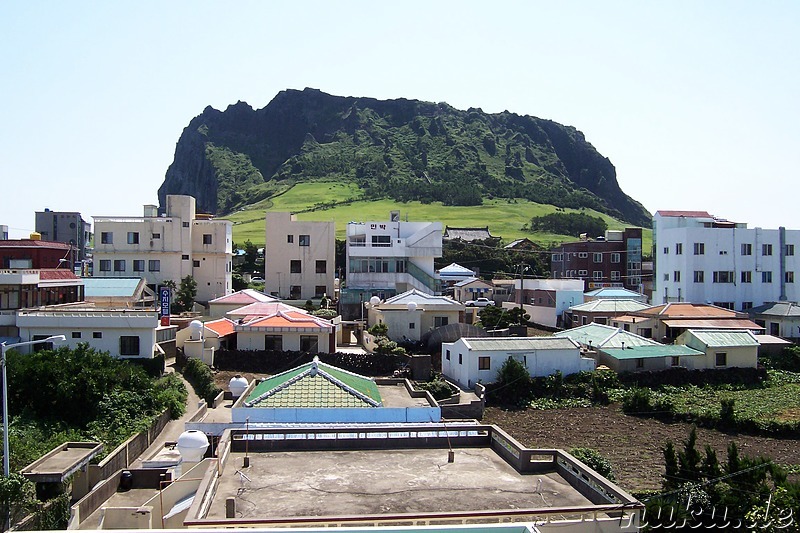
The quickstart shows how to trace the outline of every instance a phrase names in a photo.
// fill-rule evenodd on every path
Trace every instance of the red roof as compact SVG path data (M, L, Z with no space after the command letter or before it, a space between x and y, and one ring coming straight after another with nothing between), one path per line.
M67 280L80 279L74 273L67 269L41 269L39 272L39 280Z
M737 318L741 315L734 311L723 308L710 305L681 302L677 303L670 303L652 307L631 314L638 316L658 316L662 318L710 318Z
M327 320L312 316L299 310L286 312L281 311L269 316L259 317L239 327L243 328L292 328L317 329L327 331L331 331L333 325Z
M223 337L234 333L234 322L225 318L221 319L204 323L204 327L216 333L219 337Z
M744 329L761 331L765 328L747 319L675 319L663 321L665 325L671 328L711 329Z
M0 247L14 248L25 247L34 247L58 249L64 250L66 251L72 249L69 244L60 242L25 239L19 239L17 240L0 240Z
M279 299L276 298L251 289L246 289L214 299L209 303L222 304L240 305L244 306L252 303L265 302L271 302Z
M708 212L704 211L682 211L660 210L656 212L663 217L673 217L706 218L714 218Z

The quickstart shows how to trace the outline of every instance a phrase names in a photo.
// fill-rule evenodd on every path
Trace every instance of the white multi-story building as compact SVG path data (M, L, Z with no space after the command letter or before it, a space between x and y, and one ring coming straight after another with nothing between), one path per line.
M341 292L342 314L354 319L360 315L358 307L369 301L372 295L384 300L398 294L414 289L427 294L438 294L439 282L434 267L434 259L442 256L442 226L440 222L409 222L400 220L399 212L393 210L389 221L379 222L352 222L347 225L346 253L347 261L346 289Z
M654 274L653 302L657 304L675 302L707 303L734 310L745 310L773 301L798 301L800 293L795 283L795 273L800 267L795 255L795 247L800 248L800 230L748 228L746 223L735 223L711 215L703 211L657 211L653 218Z
M94 217L95 237L93 272L95 277L142 277L154 288L169 280L179 284L182 279L191 275L197 283L196 301L205 302L232 292L232 222L225 220L214 220L211 216L196 213L195 200L192 196L176 195L167 195L166 214L158 214L156 206L146 204L143 217Z
M297 221L295 215L284 212L266 212L265 264L265 292L285 299L304 300L334 295L335 261L335 222L323 222Z

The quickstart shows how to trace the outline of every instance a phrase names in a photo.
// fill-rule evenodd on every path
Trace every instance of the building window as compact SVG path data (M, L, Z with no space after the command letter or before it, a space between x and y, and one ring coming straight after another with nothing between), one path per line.
M113 244L113 233L111 232L101 232L101 244Z
M198 260L193 260L193 267L195 268L199 268L200 266L200 261Z
M663 280L665 281L669 281L669 274L667 273L666 272L663 276Z
M139 244L139 233L137 232L127 232L127 243L130 244Z
M588 258L588 252L579 252L578 255L579 258Z
M620 263L621 261L621 254L617 252L615 252L611 254L611 263Z
M148 270L151 272L156 272L160 271L160 260L149 260L148 263Z
M704 255L704 243L694 243L694 255Z
M92 333L92 337L95 339L99 339L102 338L102 332L97 331Z
M676 367L680 366L680 357L678 356L672 356L671 359L671 365L672 367Z
M578 276L581 277L585 277L588 275L588 271L586 270L578 270Z
M618 281L621 279L621 275L620 271L611 271L611 280L614 281Z
M644 359L642 358L637 358L636 361L636 368L643 368L644 366Z
M682 248L682 243L676 243L675 248L676 246L676 255L682 255L682 251L683 247Z
M742 310L748 310L753 308L753 302L751 301L744 301L746 302L742 302Z
M187 228L191 227L190 226L190 223L188 221L184 221L183 223L182 221L182 227Z
M133 271L136 272L144 272L145 266L145 261L143 260L133 260Z
M669 253L669 247L664 247L663 249L663 253L664 255L668 255Z
M596 263L602 263L603 260L602 253L593 253L593 262Z
M140 355L140 340L138 336L120 336L120 356L136 356Z
M212 234L203 234L202 239L202 244L205 245L211 245L212 243Z
M189 260L189 255L187 254L183 254L181 258L183 260Z
M602 280L603 278L603 272L601 271L593 271L593 279L596 280Z
M265 335L265 350L270 351L282 351L282 335Z
M371 245L374 247L391 247L391 236L387 235L373 235L371 238Z
M785 273L785 283L793 283L794 281L794 275L793 271L788 271L786 272Z
M310 246L310 235L299 235L299 246L306 247Z
M80 339L82 336L81 332L72 332L71 334L71 338L76 339Z
M301 260L291 260L290 263L290 273L297 274L302 273L302 264Z
M785 255L788 256L793 256L794 254L794 245L792 244L786 244L785 249Z
M463 356L460 352L459 354L459 358L458 363L460 366L463 362Z
M487 356L483 356L478 358L478 369L481 370L490 370L490 364L491 358Z
M113 268L115 272L123 272L127 269L126 268L125 260L114 260L113 264Z
M448 317L447 317L438 316L434 317L434 326L438 328L439 327L446 326L448 323Z
M695 283L704 283L704 271L694 271L694 278L693 278Z
M762 283L772 283L772 271L762 271Z
M290 287L290 299L300 299L302 290L300 285L293 285L291 286Z
M300 335L300 351L305 352L318 353L318 337L315 335Z
M410 330L414 330L415 328L415 324L414 322L410 322L408 325L408 329Z
M152 233L151 238L152 240L159 239L161 238L161 234L159 233Z
M717 307L723 308L725 309L734 310L735 306L734 302L733 302L727 301L729 302L713 302L713 305Z
M446 360L448 360L448 362L451 358L451 354L450 350L446 350Z
M316 285L315 288L315 298L319 298L323 297L326 293L327 289L325 285Z
M674 271L673 274L673 278L674 282L680 282L681 280L681 272L679 271Z
M713 283L734 283L734 271L713 271Z
M772 254L772 244L762 244L762 255L765 256L771 256Z
M717 352L719 353L715 353L715 366L720 367L728 366L727 365L727 353L723 352Z
M740 273L740 277L741 283L751 283L752 281L752 271L743 271Z
M752 255L752 244L748 243L742 243L741 246L741 255L746 256Z
M106 272L111 271L111 260L103 259L102 259L100 261L99 267L101 272Z
M319 274L325 274L327 271L327 261L325 260L316 260L315 269L316 273Z

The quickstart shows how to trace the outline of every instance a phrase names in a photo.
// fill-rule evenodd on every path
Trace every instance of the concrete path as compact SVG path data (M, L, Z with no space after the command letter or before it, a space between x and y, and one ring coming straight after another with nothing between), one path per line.
M167 361L165 373L175 373L184 383L188 392L186 411L179 419L170 420L160 434L154 441L142 454L138 459L134 460L130 466L131 469L137 469L142 467L142 463L158 454L165 446L166 442L176 442L181 433L185 430L185 423L196 413L201 401L191 384L188 383L180 373L175 371L173 359Z

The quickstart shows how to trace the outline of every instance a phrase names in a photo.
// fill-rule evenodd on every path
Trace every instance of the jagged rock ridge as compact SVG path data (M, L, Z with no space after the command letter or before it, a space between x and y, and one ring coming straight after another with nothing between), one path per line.
M547 120L508 112L487 114L480 109L457 110L448 105L404 99L390 100L333 96L314 89L281 91L266 107L256 110L242 101L221 111L208 107L185 128L176 146L175 157L158 192L160 205L164 206L166 194L189 194L196 197L199 210L222 215L267 197L288 183L321 178L356 181L364 191L365 198L391 197L397 200L441 201L448 205L479 205L485 197L525 198L562 207L590 207L638 225L650 226L650 214L620 189L612 163L596 151L579 130Z

